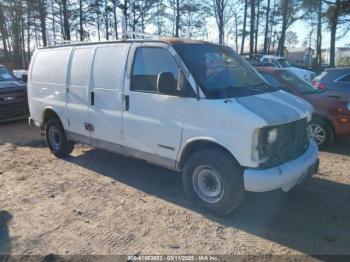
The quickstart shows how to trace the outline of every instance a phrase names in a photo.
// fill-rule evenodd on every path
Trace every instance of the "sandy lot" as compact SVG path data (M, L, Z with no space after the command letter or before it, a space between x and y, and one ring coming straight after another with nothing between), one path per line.
M295 254L305 253L313 255L330 254L350 254L350 139L340 139L330 148L320 154L321 162L319 174L306 183L286 194L281 191L260 194L249 193L240 209L228 217L218 218L199 210L184 196L180 176L176 173L143 162L85 146L77 146L72 155L65 159L58 159L50 154L38 129L29 128L25 121L0 125L0 254L43 255L52 253L57 254L213 254Z

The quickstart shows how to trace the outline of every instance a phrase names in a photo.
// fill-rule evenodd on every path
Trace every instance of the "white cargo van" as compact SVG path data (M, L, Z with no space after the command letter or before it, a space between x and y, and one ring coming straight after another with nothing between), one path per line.
M45 130L47 144L53 154L61 158L71 153L75 142L80 142L140 159L181 172L186 193L200 206L220 214L225 214L238 207L244 197L245 191L262 192L281 188L287 191L305 178L314 174L318 166L318 150L315 142L307 138L306 126L314 110L311 105L292 95L273 88L247 63L230 48L205 42L177 39L155 40L128 40L116 42L77 44L38 49L33 56L29 70L28 93L31 117L28 122L33 126L39 126Z

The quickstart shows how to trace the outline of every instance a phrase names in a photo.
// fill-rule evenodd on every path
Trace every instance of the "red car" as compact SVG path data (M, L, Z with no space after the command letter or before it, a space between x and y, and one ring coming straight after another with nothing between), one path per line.
M311 138L312 136L318 144L320 146L328 145L332 143L335 137L340 136L350 135L350 95L327 90L320 90L314 87L309 83L302 80L287 70L269 67L257 67L256 70L274 87L279 88L302 98L310 103L314 106L315 110L312 121L310 123L307 128L308 134Z

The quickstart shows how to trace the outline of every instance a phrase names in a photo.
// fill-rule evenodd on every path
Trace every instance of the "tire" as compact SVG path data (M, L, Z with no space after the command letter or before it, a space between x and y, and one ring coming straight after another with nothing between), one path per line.
M228 214L237 208L243 201L245 193L243 178L243 169L229 154L219 149L204 149L194 153L189 157L184 166L182 173L183 186L187 195L194 203L207 210L221 216Z
M64 157L68 155L73 151L74 147L74 142L72 141L68 141L65 132L61 123L59 119L55 117L48 120L45 125L45 137L47 145L52 153L56 156L62 158L60 157Z
M308 136L314 139L320 148L332 144L334 140L334 132L332 126L325 120L319 118L315 118L308 124L307 129Z

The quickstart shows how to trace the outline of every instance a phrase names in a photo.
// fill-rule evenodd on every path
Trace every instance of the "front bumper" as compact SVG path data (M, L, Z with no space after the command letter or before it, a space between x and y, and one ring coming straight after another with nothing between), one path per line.
M41 127L41 124L37 121L35 120L31 117L28 118L28 123L30 127Z
M264 192L273 190L281 188L284 191L288 191L299 182L301 182L305 177L311 176L317 172L318 164L318 148L316 143L312 140L310 140L309 146L306 152L298 158L275 167L266 169L259 169L249 168L245 169L244 174L244 185L246 191L257 192Z

